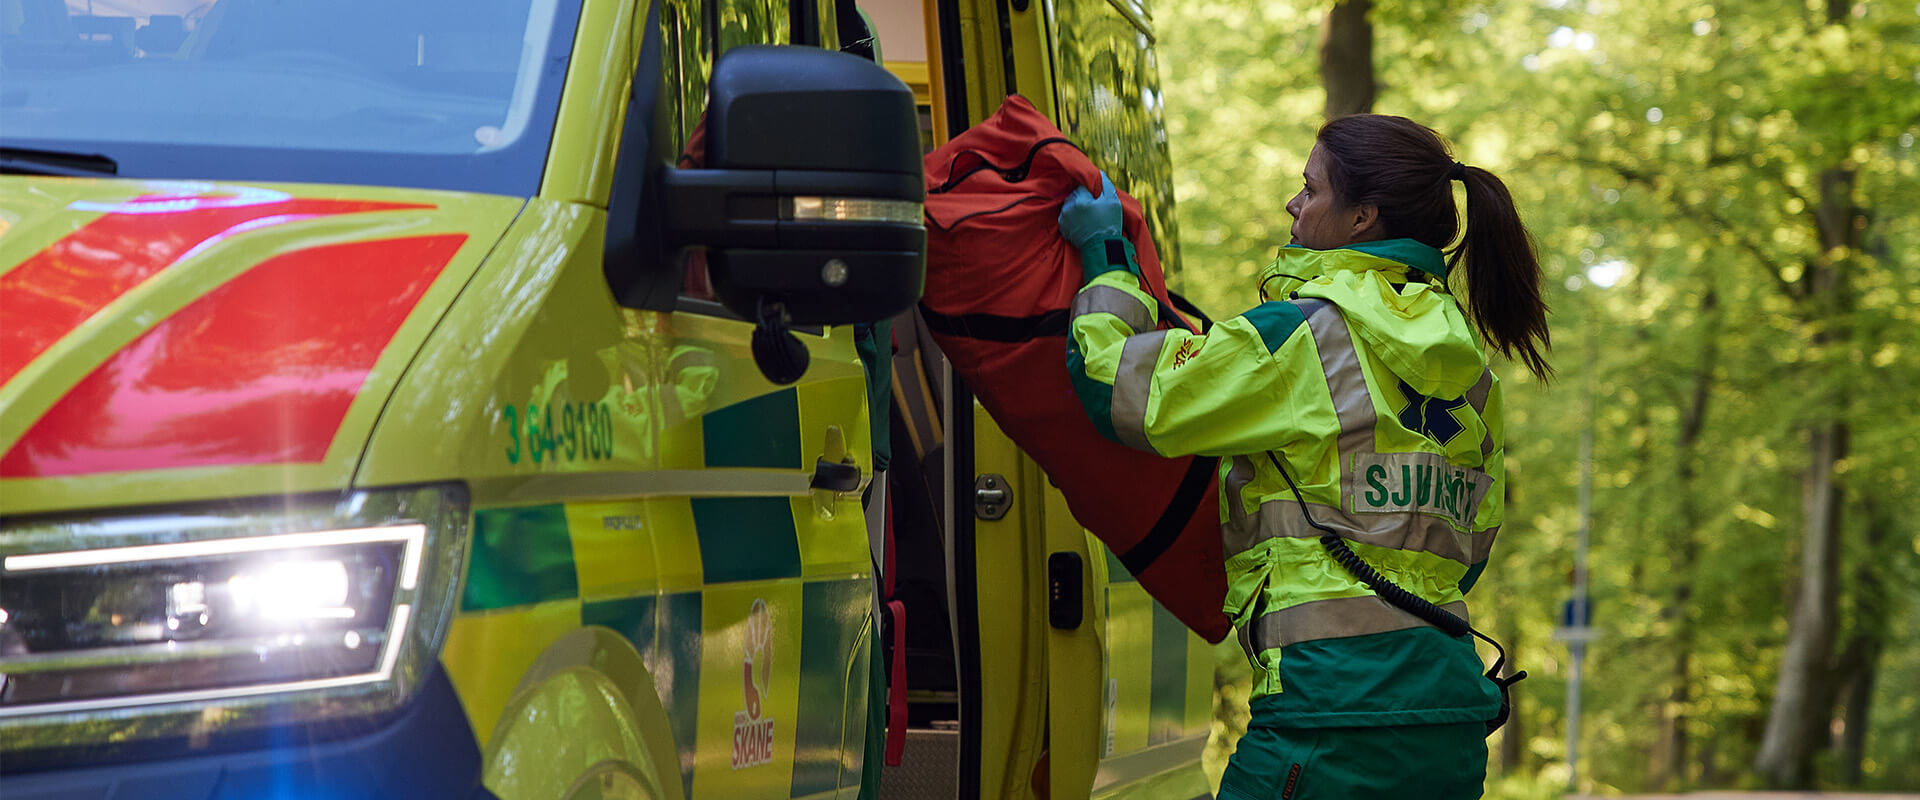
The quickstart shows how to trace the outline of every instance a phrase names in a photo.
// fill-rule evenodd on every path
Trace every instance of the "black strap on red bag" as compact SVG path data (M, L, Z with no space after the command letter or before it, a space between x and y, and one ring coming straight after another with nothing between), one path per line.
M907 683L905 669L905 604L894 597L896 556L894 514L894 507L890 497L885 509L883 593L886 599L885 606L891 630L891 653L889 668L887 700L888 714L884 763L888 766L899 766L902 762L908 719Z

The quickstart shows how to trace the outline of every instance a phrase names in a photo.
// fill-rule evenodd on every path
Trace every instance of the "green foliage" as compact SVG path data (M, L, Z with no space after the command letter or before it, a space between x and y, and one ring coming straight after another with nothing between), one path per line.
M1251 666L1236 639L1230 638L1215 646L1215 687L1214 718L1210 740L1203 754L1203 765L1216 795L1227 762L1235 749L1239 738L1245 734L1250 718L1248 707L1252 685Z
M1474 594L1474 620L1504 640L1534 677L1521 684L1522 762L1496 766L1490 797L1543 797L1562 786L1568 650L1551 639L1579 525L1577 450L1591 386L1595 441L1591 576L1601 637L1587 661L1581 771L1586 789L1629 791L1739 785L1748 780L1775 688L1799 566L1808 426L1844 419L1852 437L1837 470L1844 495L1839 637L1885 630L1863 768L1867 787L1920 789L1920 782L1920 532L1909 503L1920 491L1920 130L1920 7L1911 2L1857 1L1831 21L1826 1L1526 0L1475 3L1375 0L1375 58L1382 86L1376 111L1411 116L1448 136L1462 161L1492 170L1508 183L1537 241L1549 288L1558 379L1548 386L1507 367L1510 513L1493 566ZM1252 278L1289 236L1284 204L1295 191L1322 109L1317 47L1325 0L1168 0L1156 9L1188 295L1217 318L1254 304ZM1839 171L1852 175L1850 202L1860 216L1847 248L1823 248L1819 214ZM1662 727L1681 713L1690 747L1677 771L1661 763ZM1605 291L1585 281L1588 268L1612 260L1629 265L1621 283ZM1892 508L1878 543L1867 535L1869 503ZM1836 786L1845 771L1831 754L1822 761L1822 782ZM1686 654L1686 701L1676 702L1676 665ZM1844 275L1841 291L1823 291L1820 275Z
M1885 656L1873 708L1875 718L1871 727L1866 767L1869 778L1865 788L1892 791L1920 786L1920 764L1912 755L1920 752L1920 714L1920 693L1913 688L1920 685L1920 631L1910 624L1895 625L1895 635ZM1910 599L1900 618L1910 622L1920 618L1920 602ZM1920 553L1920 537L1911 542L1915 553Z

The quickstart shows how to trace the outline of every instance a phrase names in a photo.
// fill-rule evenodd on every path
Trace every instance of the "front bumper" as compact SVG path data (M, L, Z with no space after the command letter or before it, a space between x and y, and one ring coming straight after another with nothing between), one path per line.
M210 755L7 774L0 774L0 795L9 800L215 800L374 798L452 798L460 800L497 800L481 784L481 761L476 739L450 682L437 664L412 702L396 718L370 733L340 740Z

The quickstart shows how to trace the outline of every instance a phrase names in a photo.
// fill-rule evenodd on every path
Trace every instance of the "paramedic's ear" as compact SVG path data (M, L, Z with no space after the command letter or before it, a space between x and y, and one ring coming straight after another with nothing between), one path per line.
M1350 241L1357 242L1378 240L1383 238L1378 207L1374 205L1362 205L1352 209L1355 216L1354 222L1350 234Z

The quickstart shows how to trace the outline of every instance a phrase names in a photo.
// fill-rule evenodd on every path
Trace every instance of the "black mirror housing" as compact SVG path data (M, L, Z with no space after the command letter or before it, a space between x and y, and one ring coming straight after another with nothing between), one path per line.
M732 313L759 320L763 304L778 304L794 324L840 324L872 321L896 315L916 302L923 287L926 241L922 210L925 192L912 91L880 66L855 56L803 46L740 46L721 56L714 65L707 119L707 169L663 170L667 237L674 246L708 246L708 264L717 296Z
M719 169L820 170L842 172L922 174L916 114L911 90L885 69L860 57L812 47L754 45L736 47L722 55L713 67L708 114L708 166Z

